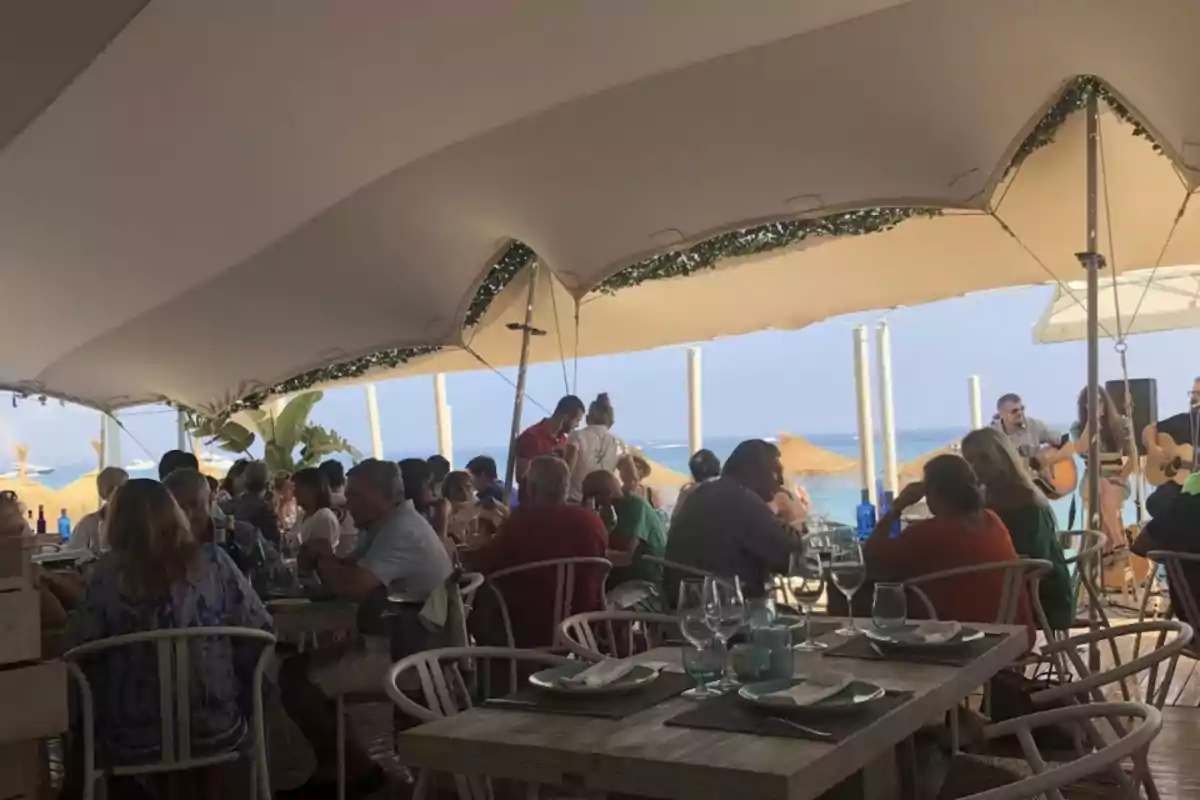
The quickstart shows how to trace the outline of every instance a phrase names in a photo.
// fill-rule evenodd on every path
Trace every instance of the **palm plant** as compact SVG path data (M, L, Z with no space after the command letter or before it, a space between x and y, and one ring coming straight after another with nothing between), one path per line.
M320 390L299 394L284 402L272 404L266 408L242 410L231 417L207 417L185 408L185 424L191 435L202 438L208 444L229 452L247 454L256 439L261 438L264 445L264 460L271 471L284 470L291 472L316 465L331 454L342 452L348 453L356 461L362 457L361 453L336 432L309 422L308 418L314 406L324 395Z

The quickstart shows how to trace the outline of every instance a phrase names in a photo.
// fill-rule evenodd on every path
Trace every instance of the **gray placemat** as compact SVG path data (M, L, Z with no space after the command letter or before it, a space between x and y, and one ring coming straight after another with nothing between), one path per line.
M897 661L910 663L955 666L964 666L971 663L1000 643L1005 637L1000 634L986 634L983 638L965 644L960 648L927 652L917 649L895 648L877 650L870 639L862 633L825 651L823 655L827 657L883 661Z

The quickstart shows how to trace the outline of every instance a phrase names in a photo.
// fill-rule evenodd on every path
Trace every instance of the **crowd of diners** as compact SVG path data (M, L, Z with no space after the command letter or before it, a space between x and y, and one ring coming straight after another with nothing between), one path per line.
M310 744L315 761L309 780L279 797L333 797L335 695L377 690L399 652L384 612L396 601L425 615L461 570L490 574L544 560L586 557L608 559L613 569L578 570L572 613L604 609L606 591L628 581L643 581L655 589L646 604L669 609L680 576L656 559L737 578L748 598L765 595L774 576L787 572L790 554L805 547L804 524L810 502L800 487L786 486L778 448L763 439L744 440L722 463L707 449L689 459L692 478L669 513L643 482L649 469L643 458L613 434L614 407L606 394L588 406L575 396L563 397L552 414L523 432L516 442L517 496L507 503L494 460L480 455L456 473L444 459L363 460L347 471L335 460L279 478L258 461L238 462L220 483L200 473L193 455L174 450L162 458L158 480L130 479L120 469L103 469L96 482L105 505L79 523L75 544L99 556L77 576L43 575L44 625L66 628L66 647L117 635L173 627L229 625L272 630L261 574L272 575L292 552L298 573L318 580L323 593L358 605L358 636L298 653L280 644L267 693ZM944 569L1027 557L1050 560L1054 570L1041 583L1039 598L1053 628L1066 628L1074 615L1074 596L1053 513L1006 436L989 427L968 434L959 455L941 455L925 464L923 480L906 486L863 547L870 580L902 581ZM158 745L157 694L153 654L131 650L96 659L85 666L96 694L98 746L109 763L141 758ZM195 753L245 738L250 675L255 653L215 645L198 652L194 665L203 691L192 691ZM554 575L542 570L502 586L517 647L553 646ZM925 588L940 619L993 621L1002 592L999 573L945 581ZM348 797L364 796L379 788L385 776L351 735L347 747ZM471 637L479 644L510 644L483 591L469 620ZM29 534L18 498L0 499L0 522L5 536ZM434 613L426 634L401 643L401 652L441 645ZM911 505L924 501L929 513L893 537L893 524ZM1021 599L1020 620L1033 626L1029 597Z

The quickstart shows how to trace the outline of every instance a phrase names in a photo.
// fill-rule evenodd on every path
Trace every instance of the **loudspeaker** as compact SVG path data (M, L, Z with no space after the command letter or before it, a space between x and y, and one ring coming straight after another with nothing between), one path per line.
M1132 400L1132 418L1138 455L1144 455L1143 432L1147 426L1158 421L1158 414L1156 380L1152 379L1129 379L1128 383ZM1130 416L1125 396L1125 382L1121 380L1106 381L1106 388L1121 414Z

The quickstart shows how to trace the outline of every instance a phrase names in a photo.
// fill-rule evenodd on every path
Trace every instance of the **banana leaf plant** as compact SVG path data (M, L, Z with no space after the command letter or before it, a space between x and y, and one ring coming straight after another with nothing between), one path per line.
M247 409L225 417L208 417L184 408L185 425L192 436L201 438L207 444L229 452L249 455L249 448L261 437L264 447L264 460L271 471L284 470L291 472L316 465L334 453L347 453L357 462L363 455L337 432L309 422L309 414L323 395L320 390L297 395L284 402L273 403L259 409Z

